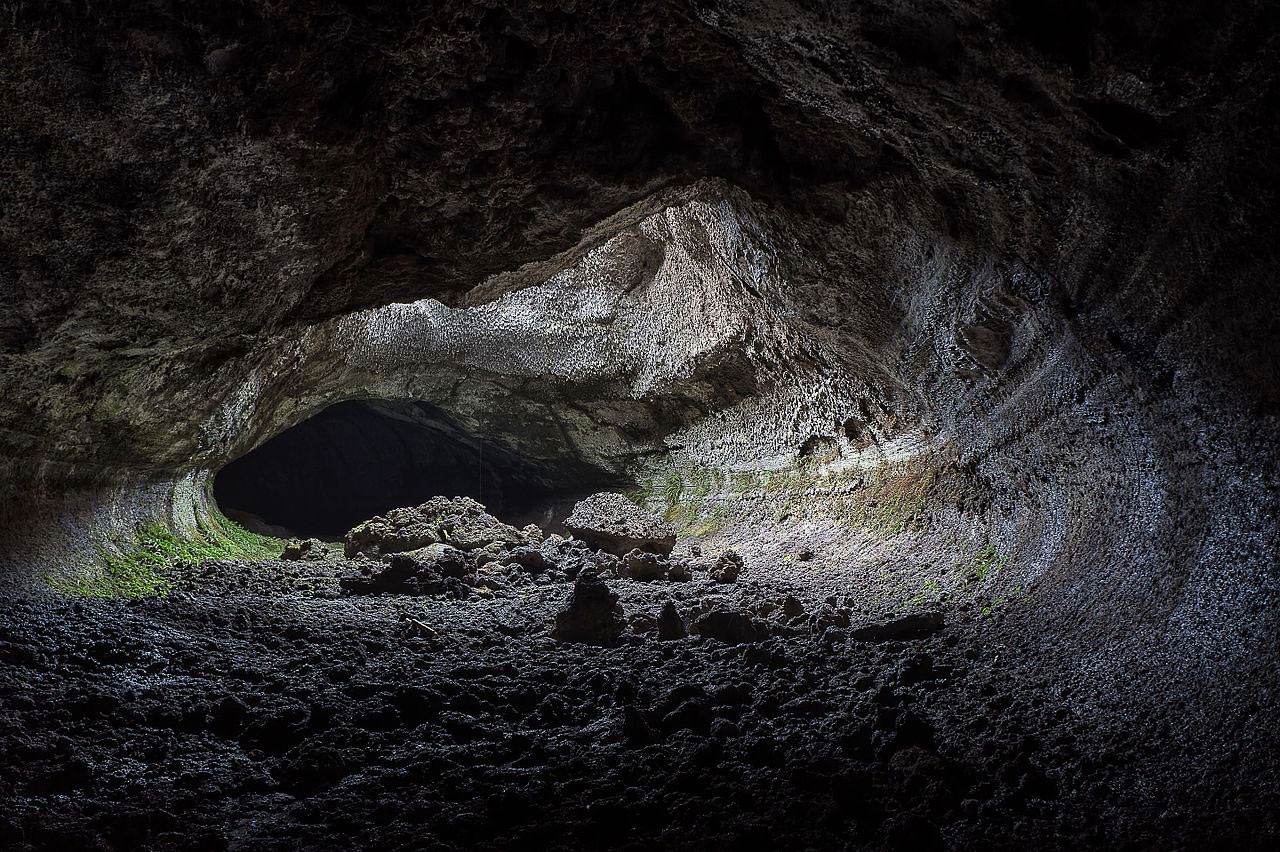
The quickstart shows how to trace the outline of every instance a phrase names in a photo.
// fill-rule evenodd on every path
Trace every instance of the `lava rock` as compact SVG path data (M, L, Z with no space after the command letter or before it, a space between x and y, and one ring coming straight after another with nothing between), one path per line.
M669 565L667 560L657 554L637 549L633 549L624 556L620 576L639 581L647 581L665 579L668 573Z
M469 592L461 592L456 586L464 585L463 578L471 577L465 553L446 545L434 545L408 553L393 554L383 568L376 568L376 563L369 563L361 567L361 574L340 578L339 584L344 591L354 595L392 593L414 595L449 593L455 597L465 597Z
M552 568L553 564L544 553L537 549L525 546L526 547L518 547L505 555L505 560L510 564L515 564L527 571L535 574Z
M668 641L686 638L688 633L685 623L673 601L666 601L657 619L658 640L663 641Z
M280 557L281 561L297 561L301 560L320 561L327 558L329 550L326 543L316 538L310 538L305 540L293 539L287 542Z
M524 540L515 528L502 522L486 512L484 506L471 498L461 497L453 498L435 497L416 507L398 508L364 522L347 533L344 550L348 558L361 554L377 556L416 550L432 544L446 543L465 551L477 550L495 543L512 547L523 544Z
M745 611L719 609L703 614L694 623L694 631L703 636L719 640L728 644L740 644L761 641L769 637L769 628Z
M678 582L686 582L692 580L693 574L693 567L689 560L685 559L672 559L668 568L666 577L669 581Z
M565 528L574 535L602 550L620 556L636 549L669 556L674 547L676 538L674 529L663 519L638 506L618 493L602 492L593 495L578 503L564 523Z
M736 582L740 575L743 567L742 557L734 550L726 550L720 554L709 573L711 579L717 582L724 583Z
M945 625L941 612L924 612L910 614L882 622L861 625L851 631L851 636L854 640L875 642L886 641L902 641L923 638L936 632Z
M582 572L576 581L567 606L557 614L553 636L557 641L590 644L609 644L620 636L626 625L622 608L617 596L598 575L592 572Z

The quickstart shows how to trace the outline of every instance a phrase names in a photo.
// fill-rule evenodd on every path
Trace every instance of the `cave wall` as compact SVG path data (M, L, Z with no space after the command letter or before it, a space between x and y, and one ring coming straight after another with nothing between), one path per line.
M768 3L387 6L298 0L290 3L96 4L88 8L19 2L1 39L10 62L0 93L3 215L0 452L5 522L0 553L6 583L35 589L44 570L92 564L101 548L148 518L190 530L207 507L210 472L331 403L358 398L424 399L478 434L644 479L687 465L743 474L796 467L801 447L835 444L823 471L859 474L936 457L960 472L974 499L931 507L930 521L888 537L855 530L840 545L854 570L889 560L920 577L991 542L1008 558L1002 587L1032 589L1035 605L1021 610L1049 643L1076 643L1080 665L1110 665L1118 648L1156 644L1199 676L1238 679L1277 630L1277 329L1275 190L1276 10L1264 3L1107 6L1089 3ZM816 535L830 491L820 483L796 501L791 532ZM768 492L740 517L742 534L778 517ZM776 555L786 536L757 542L762 560Z

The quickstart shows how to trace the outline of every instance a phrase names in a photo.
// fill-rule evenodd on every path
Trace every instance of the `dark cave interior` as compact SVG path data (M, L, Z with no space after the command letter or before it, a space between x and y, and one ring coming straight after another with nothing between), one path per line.
M1280 4L1269 0L652 0L506 3L499 0L7 0L0 4L0 724L0 852L277 852L405 849L990 852L1280 850L1280 128Z
M473 435L441 409L426 402L411 400L352 400L334 404L272 438L219 470L213 481L214 499L228 516L283 537L297 536L336 540L362 521L397 507L416 505L435 495L473 497L497 516L519 526L533 522L554 530L577 498L602 489L625 486L617 476L574 459L532 459L494 442Z

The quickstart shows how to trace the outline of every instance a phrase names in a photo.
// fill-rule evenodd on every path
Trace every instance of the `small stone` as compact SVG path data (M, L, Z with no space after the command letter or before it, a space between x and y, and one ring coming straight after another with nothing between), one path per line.
M626 627L623 610L617 596L598 575L592 572L582 572L576 581L567 606L557 614L553 635L557 641L590 644L608 644L616 640Z
M797 555L797 561L812 561L815 557L815 552L811 549L805 546Z
M668 561L656 554L637 549L633 549L624 556L620 576L635 580L644 581L658 580L667 577Z
M795 618L804 614L804 608L801 602L793 595L788 595L783 601L781 607L781 611L784 616L788 618Z
M673 601L666 601L657 620L658 639L663 642L687 638L688 633L685 623Z

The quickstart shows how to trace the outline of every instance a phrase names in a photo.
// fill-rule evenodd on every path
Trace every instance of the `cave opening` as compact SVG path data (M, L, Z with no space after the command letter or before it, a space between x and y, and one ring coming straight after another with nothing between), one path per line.
M284 537L314 537L336 541L358 523L396 507L416 505L436 495L474 497L500 518L514 524L536 523L554 529L579 498L593 491L619 484L618 476L576 458L534 458L484 436L474 434L437 406L418 400L354 400L333 404L226 465L214 476L214 499L225 515L257 532Z

